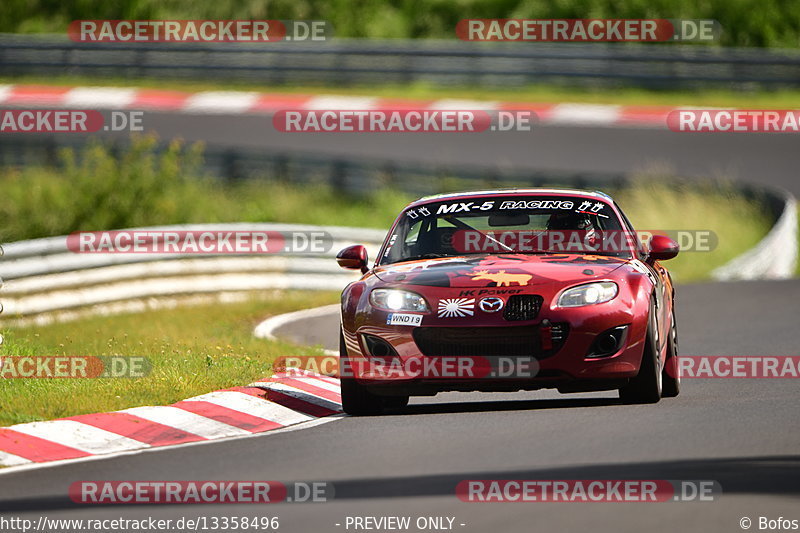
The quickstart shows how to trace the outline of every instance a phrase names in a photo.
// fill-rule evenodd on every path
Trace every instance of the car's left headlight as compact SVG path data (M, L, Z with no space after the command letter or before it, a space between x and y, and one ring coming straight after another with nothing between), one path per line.
M428 307L426 301L421 295L408 291L396 289L375 289L370 294L369 300L372 306L383 310L394 311L428 312Z
M565 290L558 299L557 307L576 307L597 304L609 301L618 295L618 287L616 283L608 281L584 284Z

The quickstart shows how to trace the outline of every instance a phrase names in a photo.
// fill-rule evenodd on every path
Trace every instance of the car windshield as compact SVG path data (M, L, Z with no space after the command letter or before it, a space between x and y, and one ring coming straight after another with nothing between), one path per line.
M561 196L527 196L512 196L453 198L409 208L402 213L393 233L389 236L379 264L387 264L418 259L493 253L522 253L526 254L577 253L630 257L632 248L636 248L630 232L623 231L623 226L610 204L597 198Z

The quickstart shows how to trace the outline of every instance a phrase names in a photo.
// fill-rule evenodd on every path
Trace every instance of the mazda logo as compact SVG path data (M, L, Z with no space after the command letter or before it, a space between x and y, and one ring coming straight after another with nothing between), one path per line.
M504 302L501 298L493 297L489 297L487 298L483 298L479 303L479 308L483 311L488 313L492 313L500 311L504 306Z

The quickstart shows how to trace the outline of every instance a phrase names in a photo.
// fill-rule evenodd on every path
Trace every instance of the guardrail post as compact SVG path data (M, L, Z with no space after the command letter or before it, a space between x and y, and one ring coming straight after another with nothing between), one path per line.
M221 169L223 177L227 180L232 181L240 179L243 177L239 159L239 155L236 151L231 149L224 152L222 158L222 167Z
M340 160L336 160L331 164L330 181L330 185L334 190L342 192L346 191L347 183L347 162Z
M572 43L524 47L492 46L466 42L450 43L444 46L434 41L404 40L377 43L342 39L343 47L316 56L324 58L317 69L304 60L315 52L311 49L293 50L291 54L270 53L271 64L267 69L261 64L246 68L225 68L247 64L253 47L228 43L225 47L226 60L220 68L215 46L198 49L171 46L167 43L154 43L143 51L137 43L116 43L112 46L89 45L40 36L0 35L0 69L18 75L46 72L56 74L92 74L99 69L111 69L116 72L131 71L144 75L163 78L187 75L191 77L247 80L264 79L283 84L313 80L346 87L361 82L384 83L388 80L413 82L421 79L436 85L445 85L454 81L472 81L479 86L496 86L500 78L504 85L520 86L531 82L567 80L572 84L583 86L619 84L642 87L730 86L733 81L738 89L745 89L752 85L762 87L800 87L800 54L793 50L758 50L735 48L712 49L701 46L646 45L608 46L600 56ZM181 72L171 68L149 68L148 61L164 52L178 53ZM52 58L17 60L17 49L25 56L43 49L62 57L61 65L53 64ZM365 56L378 63L380 68L364 69Z

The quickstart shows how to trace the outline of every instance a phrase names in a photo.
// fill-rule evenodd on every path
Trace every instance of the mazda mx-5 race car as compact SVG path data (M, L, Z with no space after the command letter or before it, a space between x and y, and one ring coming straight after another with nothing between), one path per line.
M660 262L677 256L678 243L663 235L655 235L644 244L616 203L604 193L554 189L520 189L451 194L425 198L408 205L394 222L371 270L364 246L350 246L339 253L336 260L343 268L360 269L364 276L344 288L341 304L340 369L343 409L353 415L378 414L386 407L404 407L411 395L433 395L442 391L511 391L555 388L562 392L617 390L624 403L654 403L680 392L672 278Z

